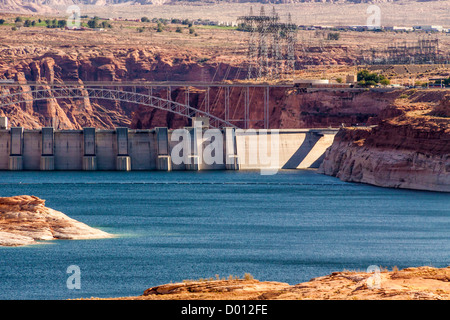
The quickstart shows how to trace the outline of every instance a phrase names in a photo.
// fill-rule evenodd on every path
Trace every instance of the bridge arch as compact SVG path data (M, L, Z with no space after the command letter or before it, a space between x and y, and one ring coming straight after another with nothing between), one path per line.
M215 128L233 127L236 128L236 126L230 122L213 115L207 112L185 104L148 94L127 91L100 87L52 87L50 88L43 88L0 95L0 107L3 107L15 104L36 101L52 99L67 99L71 98L80 99L90 98L124 102L133 103L166 111L191 119L196 116L208 117L210 120L210 127Z

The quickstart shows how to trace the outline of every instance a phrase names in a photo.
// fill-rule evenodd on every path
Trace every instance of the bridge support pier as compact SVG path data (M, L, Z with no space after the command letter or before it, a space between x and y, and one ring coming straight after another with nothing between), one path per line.
M96 146L96 132L95 128L83 128L83 137L84 153L82 165L82 169L85 171L93 171L97 170Z
M157 144L156 142L157 149L157 161L156 166L157 170L162 171L171 171L172 169L171 156L169 155L168 134L168 127L155 127L156 135Z
M117 142L117 147L116 170L119 171L131 171L131 159L129 155L128 154L128 128L116 128Z
M226 127L228 128L224 128L225 134L225 157L226 169L229 170L239 170L239 158L237 154L237 152L235 130L234 128Z
M24 131L22 127L14 127L10 129L11 140L10 141L10 153L8 166L9 170L16 171L23 170L23 156L22 158L23 150L23 133Z

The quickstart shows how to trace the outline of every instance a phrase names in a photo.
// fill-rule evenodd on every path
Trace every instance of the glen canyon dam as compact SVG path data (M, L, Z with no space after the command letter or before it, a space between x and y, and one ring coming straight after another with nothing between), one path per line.
M132 0L80 1L0 0L0 259L0 300L97 300L146 300L144 307L178 319L188 317L231 318L235 317L286 318L307 305L301 300L449 300L450 292L450 26L447 17L450 1L393 0L389 1L348 0L236 1ZM272 300L290 300L284 305Z

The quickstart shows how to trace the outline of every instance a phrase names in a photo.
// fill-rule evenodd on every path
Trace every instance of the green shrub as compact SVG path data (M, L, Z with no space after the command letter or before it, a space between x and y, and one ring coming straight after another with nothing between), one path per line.
M380 79L380 84L385 85L385 86L390 84L390 80L386 78L385 78L381 80Z
M339 40L340 36L341 35L337 32L330 32L329 34L328 32L327 39L328 40Z
M367 70L362 70L357 73L357 75L358 85L363 86L372 86L377 84L380 83L384 85L390 84L390 81L383 75L379 75L376 73L372 73Z

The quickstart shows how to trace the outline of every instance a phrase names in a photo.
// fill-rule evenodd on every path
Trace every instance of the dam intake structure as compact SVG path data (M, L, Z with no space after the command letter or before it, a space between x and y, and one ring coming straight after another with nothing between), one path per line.
M225 128L221 129L210 129L202 124L180 129L169 129L165 126L152 129L131 129L122 127L111 130L101 130L94 128L85 128L81 130L56 130L50 126L39 130L27 130L21 127L4 128L0 130L0 170L83 171L115 171L158 170L162 171L181 170L230 170L295 169L318 168L324 156L326 149L331 146L338 129L282 129L278 130Z

